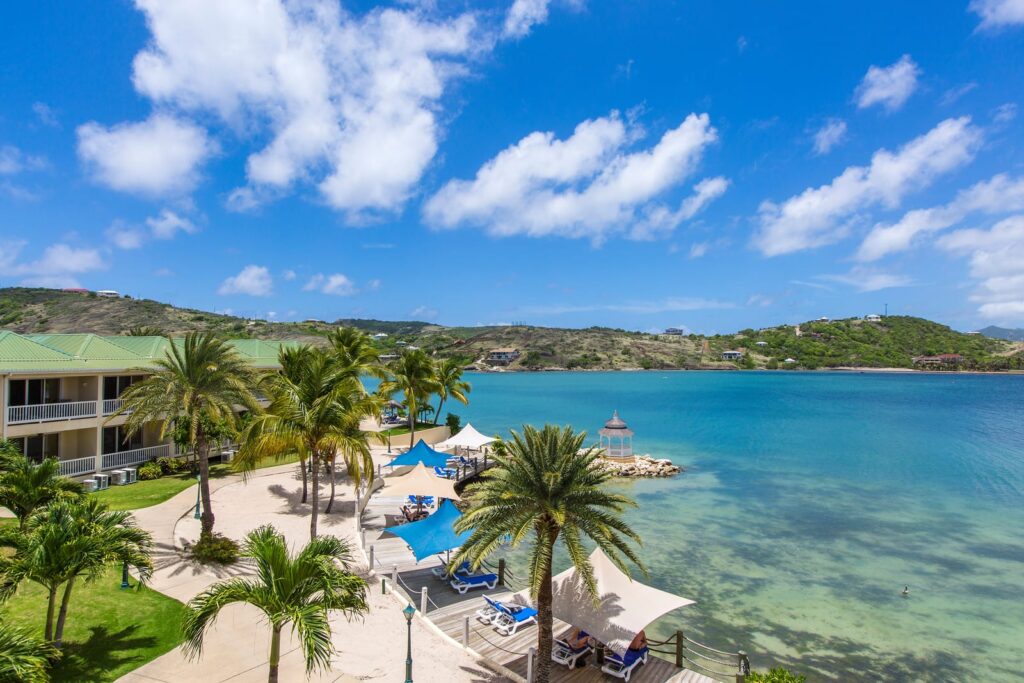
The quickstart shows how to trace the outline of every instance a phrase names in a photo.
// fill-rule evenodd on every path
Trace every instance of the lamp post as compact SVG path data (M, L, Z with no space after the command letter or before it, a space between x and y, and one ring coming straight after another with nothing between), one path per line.
M128 566L128 562L123 562L122 567L122 571L121 588L124 589L130 588Z
M201 519L201 475L197 473L197 499L194 514L194 519Z
M407 648L406 671L406 678L405 683L413 683L412 674L411 634L411 624L412 618L416 610L411 603L407 607L402 610L407 622Z

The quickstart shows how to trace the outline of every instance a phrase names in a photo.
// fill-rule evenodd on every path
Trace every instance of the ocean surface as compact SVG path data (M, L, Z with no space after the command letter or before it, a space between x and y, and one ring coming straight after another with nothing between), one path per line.
M621 483L640 505L626 516L645 541L642 552L653 585L698 601L660 620L649 632L663 637L681 628L691 637L722 650L747 650L755 669L782 664L807 675L809 681L1024 681L1024 377L1002 376L752 372L472 374L471 405L445 405L485 433L504 433L523 424L570 424L593 435L616 408L635 432L635 451L668 458L687 469L678 478Z

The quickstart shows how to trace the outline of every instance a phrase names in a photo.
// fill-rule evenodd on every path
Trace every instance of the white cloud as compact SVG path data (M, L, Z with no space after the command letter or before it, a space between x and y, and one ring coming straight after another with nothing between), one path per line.
M42 102L35 102L32 106L32 110L41 124L47 127L54 128L60 128L60 123L55 110L48 105Z
M642 220L634 224L630 232L630 237L634 239L651 239L669 234L682 223L692 218L714 200L723 195L730 185L730 180L720 176L704 179L694 186L693 193L682 202L678 209L672 210L660 204L645 210L646 214Z
M746 305L749 307L766 307L771 306L774 301L772 298L760 293L756 293L749 297Z
M338 1L226 0L214 3L203 0L135 0L145 15L153 40L134 60L133 82L136 89L159 105L189 116L214 115L242 137L270 141L249 156L246 164L247 184L230 194L229 208L246 210L281 195L300 182L316 185L327 205L349 212L398 208L407 198L435 155L442 130L438 119L439 103L448 83L465 72L466 57L486 47L473 37L477 24L469 13L444 21L431 21L419 10L377 9L359 17L344 11Z
M1004 103L996 108L993 114L993 120L997 123L1007 123L1015 119L1017 114L1017 105L1014 103Z
M203 129L187 121L163 114L155 114L147 120L135 123L124 123L108 128L95 122L90 122L78 127L78 153L95 181L116 190L150 196L174 195L189 192L197 182L199 166L216 150Z
M887 67L870 66L855 94L858 107L863 109L878 104L890 112L900 109L917 88L917 80L921 72L919 68L909 55L903 55L900 60Z
M944 230L955 225L972 213L978 212L992 215L1024 210L1024 177L1012 178L1004 174L999 174L959 192L953 201L941 206L910 211L894 224L877 224L863 241L857 253L857 259L865 261L876 260L889 254L909 249L918 236Z
M858 266L845 273L819 276L821 279L841 283L855 288L861 292L872 292L890 288L911 286L914 281L908 276L877 271Z
M286 281L292 281L297 278L297 274L294 270L286 269L282 274L283 279Z
M192 234L196 232L197 228L191 220L176 213L168 209L163 209L158 216L146 218L146 223L149 227L154 238L159 239L168 240L172 239L180 232L187 234Z
M982 139L982 131L971 124L970 117L944 120L929 132L910 141L894 153L882 149L875 152L869 166L850 166L829 184L816 188L809 188L779 204L766 200L760 207L760 227L753 239L753 245L767 256L774 256L832 243L844 237L863 210L879 205L890 209L897 208L906 194L927 186L938 176L971 162Z
M317 274L313 275L303 288L304 291L319 291L325 294L340 296L349 296L355 294L357 290L353 282L346 275L339 273L329 275Z
M993 29L1024 24L1024 0L970 0L969 10L978 14L981 19L980 29Z
M237 275L226 278L218 289L218 294L222 295L243 294L254 296L267 296L272 293L273 281L269 271L266 267L254 265L247 265Z
M41 170L47 167L48 163L45 157L27 154L23 152L18 148L12 145L4 145L0 147L0 175L12 176L27 171L36 171Z
M435 309L425 305L420 305L411 311L410 315L413 319L432 320L438 316L438 311Z
M521 38L528 35L533 26L545 23L548 17L550 0L514 0L505 17L503 32L505 37L514 38Z
M844 141L847 131L847 125L845 121L833 118L828 120L814 135L814 150L816 154L821 155L826 154L838 145Z
M380 279L370 279L366 284L365 289L368 291L378 291L381 287L383 283Z
M691 114L678 127L668 130L652 148L631 152L627 149L644 134L636 124L624 122L615 111L610 116L583 121L567 140L556 139L553 133L534 132L481 166L473 180L451 180L425 204L424 213L428 222L438 228L453 228L465 225L479 227L496 236L513 235L583 237L599 242L616 232L633 232L633 238L649 237L654 227L671 228L725 190L728 181L719 177L698 184L696 195L685 201L675 213L654 202L655 198L683 182L695 171L707 146L718 138L706 114Z
M971 275L980 280L980 286L971 298L980 304L979 313L984 317L1007 323L1016 323L1024 321L1024 216L1018 215L1003 220L987 230L977 229L960 230L944 236L938 241L938 246L955 254L967 256Z
M105 232L106 237L119 249L128 250L132 250L140 248L143 244L145 235L140 231L127 225L120 221L115 221Z
M946 90L941 99L941 104L947 106L953 104L965 95L976 89L978 87L978 83L972 81L957 87Z
M708 253L712 246L709 240L692 244L689 250L689 258L693 259L702 257Z
M0 242L0 268L5 276L20 277L22 285L45 287L77 287L81 285L74 276L106 269L107 265L103 260L98 250L89 248L80 249L61 243L54 244L47 247L39 259L29 262L19 262L19 256L28 242L21 240Z

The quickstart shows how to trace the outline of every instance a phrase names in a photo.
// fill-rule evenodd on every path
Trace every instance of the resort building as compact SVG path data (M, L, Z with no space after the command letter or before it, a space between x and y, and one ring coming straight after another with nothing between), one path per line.
M864 317L865 321L870 322L881 322L882 318L879 314L870 314Z
M768 346L768 342L764 341L756 341L756 346L760 347L764 347Z
M941 354L932 356L919 356L912 359L913 364L918 366L929 367L954 366L961 364L964 360L963 356L959 354Z
M727 350L722 352L721 356L723 360L728 360L732 361L741 360L744 355L743 351L737 350Z
M518 349L509 347L510 348L499 348L491 350L486 359L489 363L506 365L512 363L520 357L520 353Z
M111 417L122 405L121 395L132 384L146 378L145 369L164 356L171 341L163 337L148 336L104 337L91 334L63 334L21 335L8 331L0 331L0 436L16 443L28 456L38 459L49 457L59 460L61 474L77 477L139 464L157 458L176 454L174 443L159 438L160 422L154 421L129 438L124 429L125 416ZM233 347L257 369L278 369L278 352L282 343L251 340L231 340Z
M96 293L97 297L104 298L119 298L120 294L115 290L97 290Z
M685 330L678 328L667 328L664 332L665 335L682 336L685 334Z
M616 409L611 417L599 431L600 447L603 451L603 456L615 460L634 460L632 441L634 433L619 416Z

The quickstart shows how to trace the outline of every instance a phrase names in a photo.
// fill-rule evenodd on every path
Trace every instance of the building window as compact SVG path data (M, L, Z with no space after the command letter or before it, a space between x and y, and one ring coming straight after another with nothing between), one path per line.
M11 440L21 452L34 462L40 462L45 458L50 458L59 459L58 451L59 437L58 433L25 437L18 437Z
M9 405L13 406L36 405L51 403L56 403L60 401L60 378L48 378L46 379L31 379L9 380Z
M121 451L131 450L143 447L143 441L141 431L135 433L129 437L126 429L122 426L108 427L103 428L102 443L102 453L104 455Z
M143 379L143 376L108 376L103 378L103 400L113 400L119 398L124 391L133 384Z

